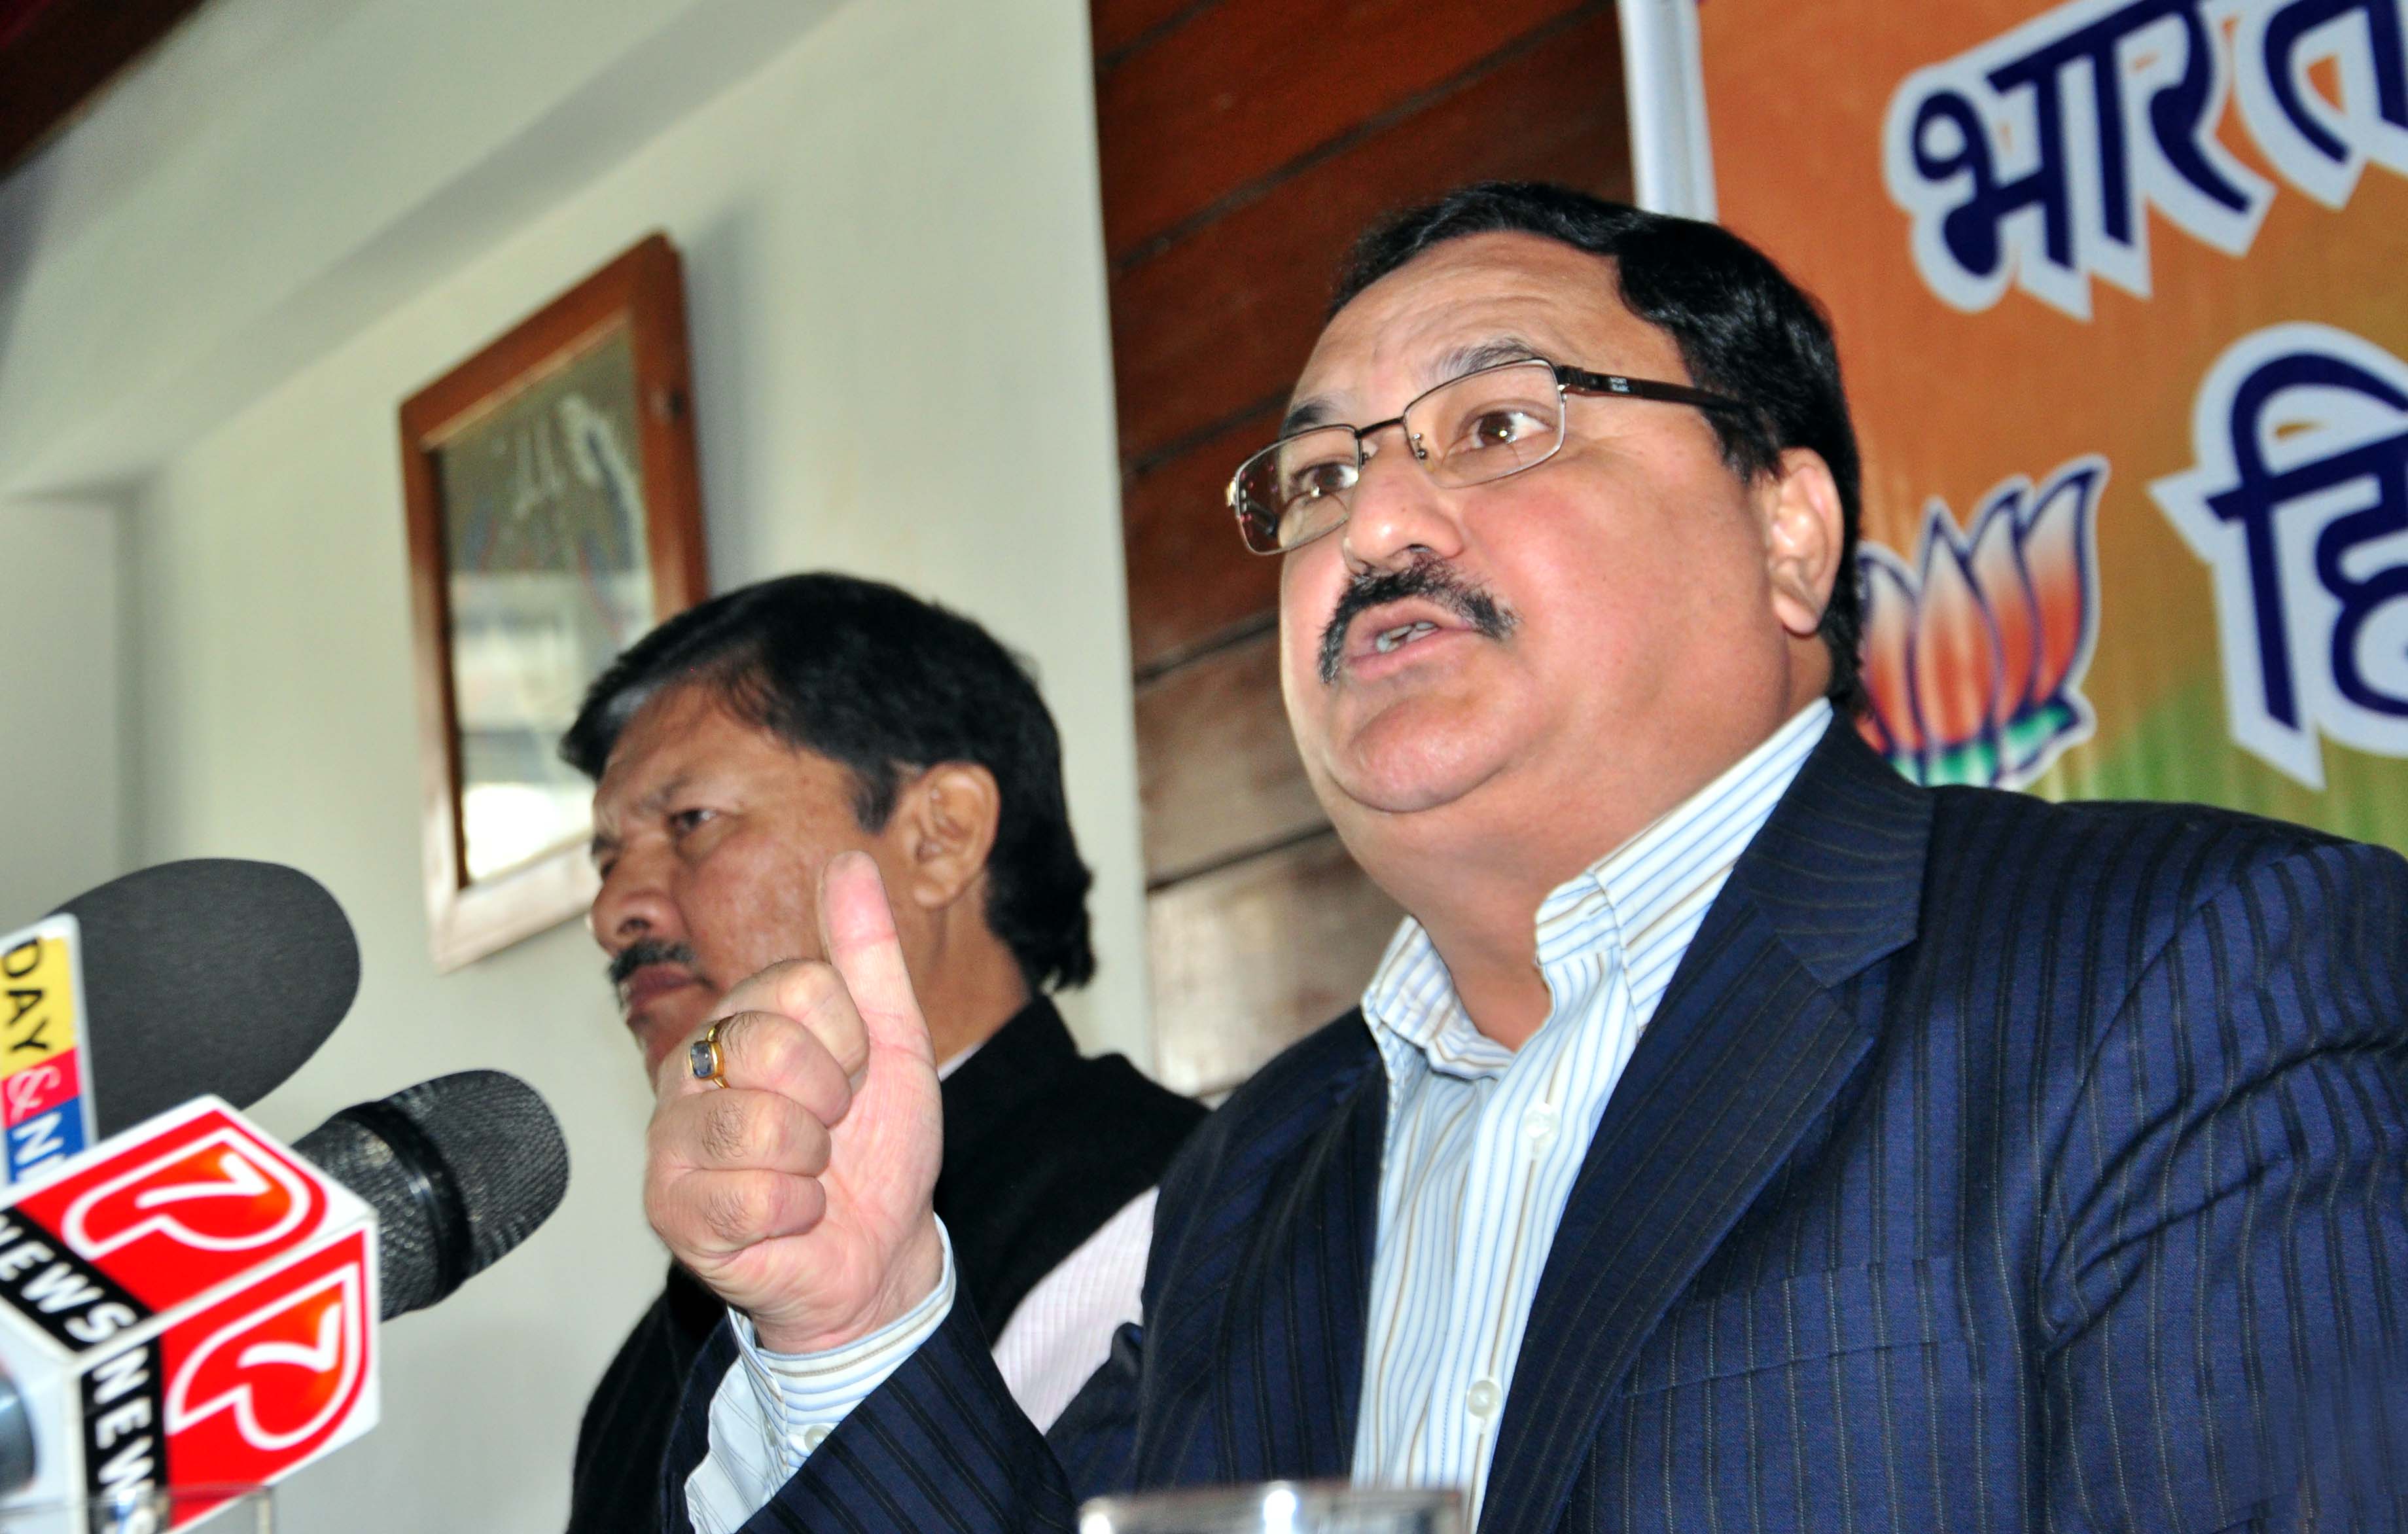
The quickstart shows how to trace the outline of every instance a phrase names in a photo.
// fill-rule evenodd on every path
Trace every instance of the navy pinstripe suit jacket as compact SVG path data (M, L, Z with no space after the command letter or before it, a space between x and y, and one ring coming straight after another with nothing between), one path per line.
M1711 910L1606 1110L1551 1251L1500 1425L1482 1530L1956 1530L2408 1527L2408 866L2390 853L2201 807L2052 805L2016 795L1908 786L1840 725L1818 747ZM1352 1455L1385 1106L1385 1078L1360 1019L1343 1019L1281 1056L1208 1121L1164 1181L1140 1334L1133 1327L1046 1443L1011 1407L974 1323L958 1313L823 1444L750 1529L1069 1530L1077 1498L1112 1489L1346 1473ZM705 1400L691 1393L666 1466L667 1527L685 1529L682 1481L703 1450Z

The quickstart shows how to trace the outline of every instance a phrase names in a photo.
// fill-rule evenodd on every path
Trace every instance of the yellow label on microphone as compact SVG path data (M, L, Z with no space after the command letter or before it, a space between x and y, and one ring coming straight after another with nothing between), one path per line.
M94 1140L93 1096L88 1086L89 1054L81 1036L80 927L73 916L58 915L0 939L0 1168L13 1184L79 1152Z

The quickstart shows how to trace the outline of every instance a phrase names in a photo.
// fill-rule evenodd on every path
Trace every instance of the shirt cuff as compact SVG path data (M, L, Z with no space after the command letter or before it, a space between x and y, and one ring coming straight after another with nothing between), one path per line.
M781 1354L762 1348L748 1316L729 1311L739 1358L715 1394L710 1412L708 1454L685 1483L689 1519L699 1534L731 1534L768 1503L819 1444L937 1330L950 1312L957 1283L949 1234L938 1221L943 1258L939 1283L924 1299L896 1321L843 1347L809 1355Z
M790 1476L834 1428L935 1332L950 1312L955 1290L955 1270L949 1235L938 1221L943 1257L939 1283L917 1306L882 1328L838 1349L809 1355L780 1354L762 1347L748 1316L730 1312L740 1360L785 1476Z

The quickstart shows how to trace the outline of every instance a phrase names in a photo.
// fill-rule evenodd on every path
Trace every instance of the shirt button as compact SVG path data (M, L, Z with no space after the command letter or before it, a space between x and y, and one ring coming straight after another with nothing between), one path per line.
M1558 1132L1559 1115L1552 1104L1541 1103L1528 1110L1523 1117L1522 1131L1530 1151L1541 1151L1553 1143Z
M813 1424L805 1427L800 1434L800 1442L806 1453L816 1451L827 1438L831 1430L827 1425Z
M1471 1384L1466 1394L1466 1409L1472 1417L1484 1419L1494 1413L1501 1400L1501 1392L1492 1380L1481 1379Z

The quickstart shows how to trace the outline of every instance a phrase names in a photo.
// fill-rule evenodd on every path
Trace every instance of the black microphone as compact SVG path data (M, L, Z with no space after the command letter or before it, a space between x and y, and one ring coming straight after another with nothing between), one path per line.
M388 1319L442 1299L524 1240L560 1206L568 1181L567 1149L554 1116L531 1086L505 1072L480 1068L436 1078L382 1099L344 1109L292 1147L370 1205L378 1215L382 1318Z
M361 958L352 928L332 896L311 877L278 864L212 857L164 864L126 875L73 898L52 914L73 914L80 925L86 1035L98 1132L104 1139L208 1092L247 1108L286 1081L315 1052L345 1016L358 989Z
M532 1087L500 1071L473 1070L431 1080L378 1101L345 1109L291 1147L374 1210L382 1319L437 1302L520 1243L558 1207L566 1187L568 1156L557 1123ZM40 1445L72 1441L106 1408L113 1437L140 1430L165 1437L165 1463L176 1464L177 1419L164 1405L155 1340L145 1370L139 1345L110 1362L113 1330L76 1331L104 1311L122 1310L126 1325L161 1324L170 1337L213 1309L222 1326L232 1297L290 1301L289 1271L338 1255L362 1283L355 1233L330 1243L305 1230L294 1247L290 1224L251 1232L251 1269L151 1293L160 1313L139 1310L110 1276L106 1247L78 1248L69 1198L45 1215L26 1208L49 1190L38 1188L0 1204L11 1258L0 1326L13 1335L0 1367L0 1499L22 1490L41 1469ZM138 1130L94 1153L136 1165L130 1174L111 1165L65 1178L176 1180L159 1169L194 1144L181 1123ZM245 1164L260 1179L263 1143L247 1128L222 1148L220 1168ZM275 1480L325 1451L323 1442L295 1458L248 1438ZM317 1339L334 1355L314 1365L322 1373L349 1348L339 1328ZM117 1397L136 1384L152 1391L138 1421ZM203 1237L184 1229L165 1240L191 1251L209 1247ZM306 1200L289 1188L281 1205L269 1198L264 1219ZM346 1209L337 1218L356 1231L357 1214ZM203 1254L247 1250L239 1240ZM229 1324L236 1334L257 1316Z

